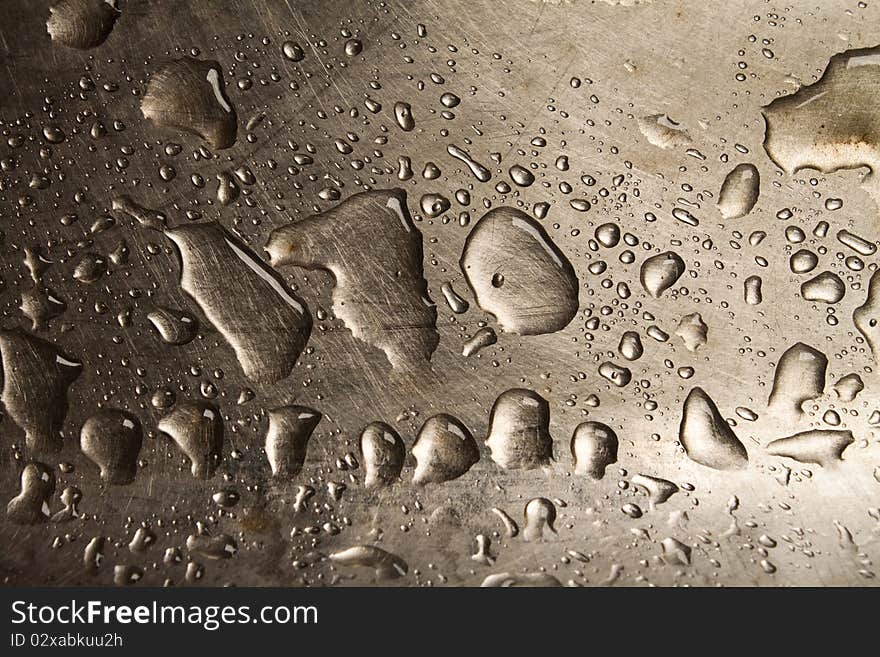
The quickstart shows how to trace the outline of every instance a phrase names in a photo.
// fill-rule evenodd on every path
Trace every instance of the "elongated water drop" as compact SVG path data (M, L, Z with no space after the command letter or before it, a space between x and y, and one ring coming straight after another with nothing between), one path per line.
M729 172L726 177L720 191L717 205L721 214L724 219L736 219L745 216L752 210L758 199L760 187L760 177L757 168L749 163L741 163Z
M570 446L575 468L574 473L580 475L586 475L598 480L604 477L606 468L617 461L619 442L616 433L608 426L602 423L594 421L589 421L580 424L576 427L573 433Z
M713 400L698 386L691 390L684 404L679 432L679 439L689 458L700 464L719 470L741 469L748 465L748 455L745 448L731 428L720 414Z
M396 431L384 422L372 422L363 429L360 438L360 449L363 459L365 471L365 480L364 485L368 488L386 486L390 485L398 481L404 463L406 450L404 442Z
M274 409L269 412L269 426L265 440L265 450L271 466L273 475L277 477L291 478L299 474L305 461L309 439L322 417L321 413L303 406L292 405Z
M82 370L82 364L65 355L57 346L18 329L0 331L0 352L2 356L3 374L2 400L8 413L18 426L24 430L27 447L34 454L60 451L62 444L61 430L68 411L68 388L79 376Z
M217 149L227 149L235 143L237 131L237 114L226 95L220 63L213 61L205 61L188 57L169 62L151 75L146 92L141 101L141 110L145 118L154 122L159 126L173 128L199 136L211 147Z
M211 323L216 327L233 348L246 377L261 383L273 383L287 377L296 363L310 336L312 321L306 305L292 292L278 275L234 236L216 223L186 225L168 230L166 234L178 247L182 263L180 287L191 296Z

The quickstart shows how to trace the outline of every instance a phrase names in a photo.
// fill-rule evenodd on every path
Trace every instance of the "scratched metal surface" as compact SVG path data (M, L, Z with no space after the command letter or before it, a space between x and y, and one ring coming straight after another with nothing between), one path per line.
M868 420L877 403L873 359L851 317L864 298L876 255L865 256L863 271L845 269L848 250L833 237L843 227L874 242L878 209L853 170L783 172L765 152L763 106L817 80L834 53L880 44L878 6L853 2L614 2L510 0L503 2L222 2L125 0L106 42L84 51L53 43L46 31L49 2L6 0L0 30L0 216L2 220L2 326L38 335L84 365L68 391L61 452L33 455L9 411L0 422L0 489L6 502L20 493L19 474L31 458L46 464L58 481L47 502L52 516L66 508L60 496L69 485L82 491L74 512L31 525L0 518L0 579L7 585L111 585L134 574L138 585L479 585L491 574L547 573L565 585L873 585L878 548L878 436ZM172 242L111 207L121 194L165 214L171 226L217 221L258 254L272 231L329 208L366 189L402 189L423 242L423 267L440 340L428 364L415 372L392 367L383 350L355 336L333 307L334 278L325 271L278 266L279 275L307 305L315 326L291 375L264 385L247 379L227 337L180 286L180 261ZM538 336L504 332L475 299L458 266L466 236L489 207L518 206L528 214L542 201L551 205L541 225L573 265L579 281L579 312L563 329ZM146 121L139 108L149 79L165 61L187 55L219 62L239 129L234 146L198 158L199 137ZM548 400L554 460L540 469L504 469L493 461L485 444L492 404L508 388L529 388ZM167 411L150 400L164 386L178 399L210 401L221 411L226 440L218 472L205 481L192 477L187 460L157 425ZM423 421L440 412L460 418L480 443L481 458L468 472L446 483L414 486L411 447ZM82 425L101 408L123 409L139 418L145 435L133 484L107 485L78 445ZM749 452L748 468L721 471L694 462L678 442L683 402L694 385L707 391ZM776 365L784 351L800 340L828 355L826 388L795 424L765 413ZM293 403L321 411L299 475L273 478L264 448L270 410ZM365 489L357 438L365 425L379 419L396 428L408 448L401 482L387 488ZM767 453L770 440L827 424L829 408L855 436L839 465L824 467ZM801 227L823 264L846 280L846 296L834 305L805 301L789 264L788 224ZM601 481L575 474L569 445L574 428L588 419L611 425L620 439L618 458ZM760 198L747 216L726 221L716 206L723 181L733 166L745 161L761 172ZM39 278L67 307L36 330L21 309L22 295L35 285L25 262L27 248L51 261ZM687 264L675 293L652 299L639 283L639 266L648 256L671 249ZM197 338L179 347L163 342L146 317L157 306L186 310L200 322ZM388 262L379 234L362 241L324 235L323 248L368 269ZM362 544L378 546L408 564L406 575L332 561L329 556ZM131 255L92 284L73 276L84 253L109 256L123 239ZM525 541L525 503L541 496L556 508L555 530ZM257 179L227 206L217 201L217 173L247 165ZM684 127L689 139L658 147L638 120L664 113ZM593 251L595 227L608 221L637 237L636 246ZM640 473L675 482L679 492L655 507L631 479ZM705 344L690 352L676 333L681 318L696 311L709 329ZM189 535L234 539L238 551L227 560L186 548ZM492 181L480 183L446 145L458 143L492 171ZM640 331L646 354L632 363L622 360L617 346L625 330ZM495 327L498 342L464 358L462 344L481 326ZM232 299L248 290L220 261L210 276ZM855 371L866 387L851 403L842 402L832 384ZM634 380L620 388L598 374L604 360L627 365ZM445 195L453 206L434 219L421 210L420 198L429 192ZM763 304L745 304L742 281L751 274L763 277ZM465 314L453 313L439 288L448 281L470 304ZM402 131L391 109L398 100L412 104L415 130ZM106 536L100 568L84 565L86 545ZM518 187L507 173L512 165L533 166L534 184ZM28 382L4 370L4 403ZM303 44L305 58L295 63L281 52L286 40ZM223 509L211 497L225 488L237 492L239 503ZM129 545L142 525L156 537L145 549ZM439 97L448 90L462 98L447 119ZM507 511L521 530L511 537L492 507ZM398 180L398 156L411 157L415 176ZM91 225L102 216L114 216L115 227L93 234ZM672 337L659 343L644 333L653 323ZM673 208L687 208L699 226L675 220ZM442 171L436 180L420 175L430 160ZM108 128L99 140L88 135L96 118ZM344 53L349 37L363 43L359 55ZM47 139L45 126L60 126L65 140ZM826 239L811 234L822 219L831 224ZM760 416L750 423L734 412L747 406ZM363 106L368 95L384 106L376 115ZM454 200L459 188L470 190L469 207ZM587 270L599 258L609 263L602 275ZM301 485L315 494L296 510ZM320 198L326 187L338 189L341 201ZM47 187L29 185L35 173L51 180ZM478 553L477 535L490 539L487 554ZM572 198L591 202L585 213L571 207ZM159 173L164 164L177 170L168 182ZM169 141L182 145L180 155L166 155ZM335 139L345 139L354 152L340 153ZM843 199L842 209L828 210L827 198ZM636 262L619 261L629 247Z

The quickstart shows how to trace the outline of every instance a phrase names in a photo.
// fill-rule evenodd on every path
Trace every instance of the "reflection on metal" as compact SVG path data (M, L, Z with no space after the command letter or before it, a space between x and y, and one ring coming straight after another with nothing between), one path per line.
M144 3L62 0L56 4L6 0L0 40L0 345L2 368L0 579L6 585L335 585L419 586L872 585L879 556L880 441L877 183L880 6L796 0L778 11L763 3L414 0L269 3L162 0Z

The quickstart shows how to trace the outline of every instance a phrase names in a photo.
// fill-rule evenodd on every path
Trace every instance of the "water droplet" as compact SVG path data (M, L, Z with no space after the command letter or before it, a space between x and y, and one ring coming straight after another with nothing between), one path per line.
M789 264L791 271L796 274L801 274L811 272L818 264L818 256L812 251L805 249L800 249L790 256Z
M104 559L104 552L106 541L105 536L96 536L91 539L84 549L83 558L83 563L87 571L92 575L97 574Z
M557 515L557 511L553 502L546 498L540 497L531 499L525 506L524 511L524 519L523 538L527 541L534 541L544 539L545 529L553 533L557 533L554 525Z
M801 294L804 299L808 301L817 301L829 304L833 304L837 303L844 297L846 289L844 284L840 277L833 273L828 271L824 271L801 285Z
M510 167L509 174L514 183L522 187L530 187L534 182L535 178L534 174L523 166L517 164Z
M680 319L676 333L682 340L689 351L694 352L700 347L704 345L707 341L708 327L703 321L700 313L691 313L684 316Z
M607 248L613 248L619 243L621 235L620 227L614 223L605 223L598 226L595 230L595 238L601 245Z
M80 448L85 455L100 468L101 479L110 484L125 485L133 482L137 472L137 463L143 440L143 434L140 422L137 417L125 411L113 409L104 409L89 417L83 425L80 435Z
M847 230L840 230L837 234L837 240L849 248L864 256L872 256L877 250L877 246L873 243Z
M158 427L160 431L170 436L180 450L191 461L191 472L195 478L207 479L212 477L222 458L223 440L224 434L222 417L216 407L210 403L198 401L182 401L172 411L160 420Z
M748 456L744 446L719 412L713 400L700 387L694 387L690 392L684 404L679 432L679 439L689 458L698 463L719 470L741 469L748 465Z
M439 340L436 328L436 307L429 297L423 271L422 237L407 209L405 191L387 190L356 194L331 210L274 230L265 246L274 266L290 265L326 269L334 275L333 310L356 337L382 350L394 367L412 368L429 360Z
M753 275L746 278L744 282L744 301L750 305L760 305L763 300L762 288L763 282L760 276Z
M602 479L608 466L617 462L618 446L618 438L613 429L603 423L591 421L579 424L574 430L571 441L571 452L574 462L574 473L580 475L588 475L594 479Z
M643 488L647 491L651 507L664 503L674 494L679 491L679 487L675 484L665 479L643 474L638 474L632 477L631 481L633 485Z
M490 451L492 460L505 469L531 469L548 465L552 457L553 440L549 432L550 412L548 402L534 391L526 389L514 388L501 393L494 403L490 415L488 435L484 442Z
M610 361L606 361L599 366L598 371L599 375L613 384L618 387L624 387L629 384L632 379L632 374L630 369L626 367L620 366Z
M445 107L451 109L459 105L461 101L459 97L453 93L449 92L446 92L441 95L440 100L441 104Z
M668 563L680 565L690 565L692 548L672 537L666 537L661 542L664 558Z
M685 128L665 114L655 114L642 117L638 119L638 127L650 144L663 149L676 148L688 145L692 141Z
M805 401L819 397L823 393L828 359L823 353L803 343L798 342L785 351L780 358L775 370L773 384L768 402L769 409L775 413L782 413L792 418L799 418L802 414L801 406Z
M854 440L851 431L833 430L809 430L786 437L771 441L766 448L769 455L787 457L801 462L817 464L823 467L832 467L840 461L843 452Z
M726 220L741 218L749 213L758 201L760 187L760 177L757 168L749 163L741 163L728 173L721 188L717 203L721 216Z
M238 552L238 546L235 540L230 536L226 534L220 534L216 536L210 536L193 534L187 537L186 544L187 550L192 554L196 554L205 558L215 560L229 559Z
M853 311L853 322L856 328L862 335L869 346L875 361L880 359L880 270L871 275L868 285L867 297L864 303Z
M483 581L480 586L484 588L490 588L501 587L505 588L512 587L562 587L561 582L555 577L547 573L540 572L520 573L503 572L488 575Z
M217 223L211 222L183 226L169 230L165 233L178 247L182 263L180 286L198 305L202 312L233 348L246 376L252 380L263 383L274 383L289 375L307 342L312 329L312 320L305 303L292 293L278 275L236 238Z
M79 377L83 365L64 355L55 345L18 329L0 331L0 354L2 354L3 376L2 400L8 413L18 426L25 431L27 448L34 454L57 452L63 447L61 431L68 409L67 393L69 386Z
M405 131L412 131L415 127L415 122L410 104L402 101L399 101L394 104L394 114L396 122L401 129Z
M481 164L471 157L469 153L463 149L453 144L449 144L447 147L448 154L466 164L473 175L481 182L488 182L491 178L491 173L488 168Z
M638 360L643 355L644 351L643 345L639 333L635 331L625 331L622 335L618 346L618 350L621 356L630 361Z
M877 48L851 50L832 56L821 78L814 84L802 87L792 94L774 100L763 109L766 126L764 147L771 159L787 173L793 173L804 168L814 168L826 173L865 166L875 171L878 163L878 136L873 132L871 123L866 127L865 118L874 114L874 97L866 91L875 87L880 76L880 60ZM877 181L871 173L862 178L867 190L877 198Z
M685 264L681 257L673 251L668 251L648 258L642 263L640 271L640 282L648 294L654 298L660 298L665 291L672 287L685 271Z
M138 204L128 195L123 195L114 198L112 201L112 209L116 212L121 212L128 215L137 221L140 226L149 229L161 231L165 229L167 224L167 217L161 212L146 208Z
M147 314L147 318L165 342L174 345L183 345L191 341L196 337L198 330L198 320L189 313L161 307L157 308Z
M305 56L305 54L302 48L298 43L291 41L285 41L282 45L282 54L287 59L294 62L299 62L303 60Z
M54 474L50 467L40 462L32 461L24 466L20 476L20 493L7 504L7 516L12 523L23 525L30 525L45 522L49 519L50 515L48 503L54 493L56 482Z
M551 333L562 329L572 320L578 309L578 280L571 263L548 236L542 226L520 211L512 208L502 207L490 211L479 220L466 239L460 262L461 268L480 308L494 315L504 331L527 335ZM493 285L499 274L503 276L503 285Z
M413 484L441 483L455 479L466 473L480 459L479 450L476 442L467 427L458 419L448 414L438 414L428 419L423 425L412 447L412 453L418 463L413 478Z
M462 352L463 357L469 357L477 353L484 348L497 343L497 336L494 330L490 327L484 327L477 330L471 338L465 342Z
M383 422L372 422L363 429L360 438L360 447L365 469L365 478L364 485L368 488L387 486L398 481L404 463L406 451L405 444L397 432L391 427Z
M299 474L305 461L309 439L322 418L322 413L303 406L291 405L269 410L269 425L265 440L265 449L274 477L290 479Z
M505 528L506 534L509 538L515 538L519 533L519 528L516 522L507 512L502 509L494 506L491 510L502 522Z
M74 270L73 277L80 282L86 284L94 283L102 277L106 271L106 260L100 255L88 253L83 255Z
M200 136L211 148L220 149L228 148L235 143L237 131L237 114L225 93L222 71L217 61L202 61L188 56L168 63L151 75L146 92L141 101L141 110L145 118L162 127L172 128Z
M448 305L453 312L457 314L463 314L468 310L469 306L468 302L457 293L453 288L451 282L446 282L441 285L441 290Z
M450 200L441 194L435 193L427 193L422 196L420 200L420 206L423 214L429 218L435 218L441 215L450 209L451 205Z
M114 584L121 586L131 585L135 584L143 578L144 574L144 570L138 566L127 564L119 564L114 566Z
M347 40L344 45L344 50L345 54L349 57L354 57L358 55L362 52L363 48L363 43L358 39L353 38Z
M408 565L401 557L377 547L366 545L359 545L333 553L329 557L332 562L345 566L358 566L374 569L376 578L381 580L404 577L408 571Z
M218 202L225 206L232 204L239 197L240 189L234 178L229 172L221 171L216 176L218 182L216 196Z
M47 30L53 42L71 48L83 50L99 46L107 39L120 13L116 7L116 0L59 0L48 8L50 13L47 23Z
M835 383L834 388L835 392L840 400L846 403L852 402L861 391L864 390L865 386L860 376L856 373L851 373L842 377Z

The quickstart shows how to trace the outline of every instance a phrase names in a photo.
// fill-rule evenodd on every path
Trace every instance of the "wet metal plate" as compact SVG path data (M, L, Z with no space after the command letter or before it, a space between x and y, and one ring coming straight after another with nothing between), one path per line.
M877 266L880 141L880 5L870 2L487 0L384 1L4 0L0 31L0 402L0 580L5 585L507 586L511 585L674 586L874 585L880 549L880 378L880 277Z

